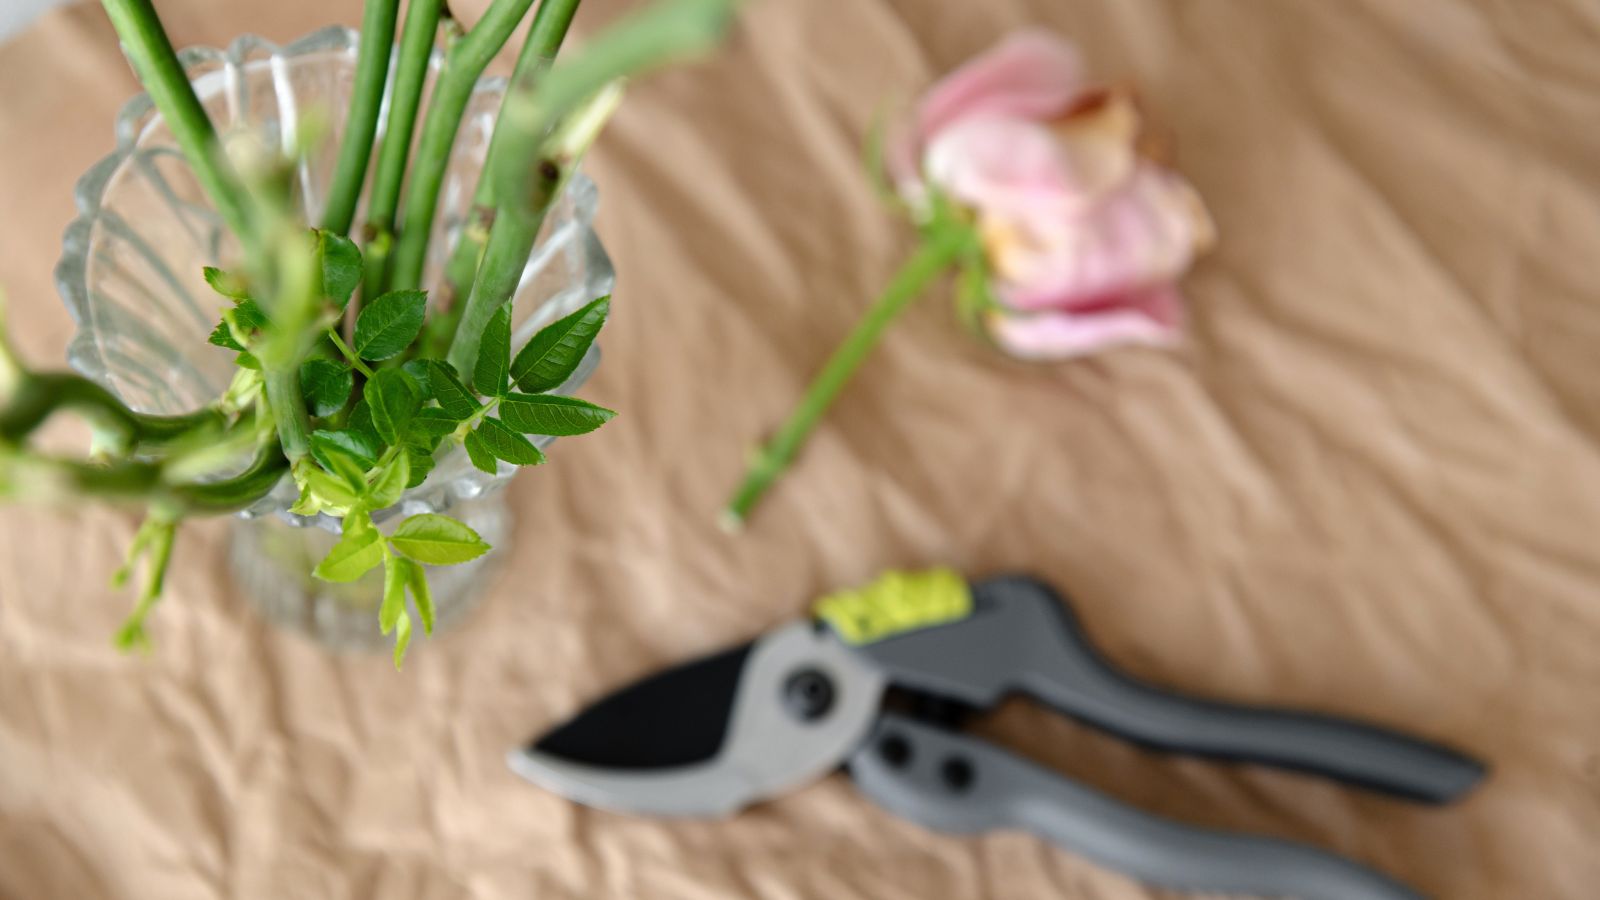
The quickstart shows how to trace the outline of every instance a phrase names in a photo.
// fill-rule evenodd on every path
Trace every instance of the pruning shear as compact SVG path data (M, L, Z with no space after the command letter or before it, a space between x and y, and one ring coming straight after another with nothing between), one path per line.
M1414 900L1423 896L1383 874L1329 852L1274 838L1202 829L1146 814L959 730L964 714L992 707L1008 694L1023 693L1070 716L1150 748L1300 770L1423 803L1442 804L1457 799L1481 780L1483 765L1448 748L1386 729L1313 713L1222 704L1160 690L1117 671L1093 648L1059 594L1037 579L1013 575L969 584L951 570L919 573L890 573L865 588L824 597L809 616L736 647L673 668L615 692L508 757L517 774L577 802L616 811L663 816L722 816L807 784L842 765L861 792L887 810L934 830L962 834L1018 828L1147 883L1168 888L1327 900Z

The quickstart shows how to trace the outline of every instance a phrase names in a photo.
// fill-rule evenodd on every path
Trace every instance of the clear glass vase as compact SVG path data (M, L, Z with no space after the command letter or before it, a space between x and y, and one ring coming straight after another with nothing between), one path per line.
M219 397L234 373L231 354L205 341L224 307L200 277L203 265L229 265L237 250L147 95L127 102L116 120L117 149L82 176L75 191L80 216L68 228L56 273L59 290L79 329L68 350L72 367L110 389L136 410L167 415L195 409ZM192 48L179 53L200 99L226 141L242 137L290 152L308 127L326 133L300 165L295 187L308 222L319 220L342 134L355 73L358 34L333 26L282 47L254 36L241 36L226 49ZM339 521L324 516L304 517L287 512L297 494L288 478L241 517L231 547L231 563L243 592L272 620L301 629L337 647L382 646L376 623L381 578L336 586L311 579L310 570L337 538ZM598 201L593 183L579 173L551 210L515 297L513 344L525 342L539 327L610 291L615 272L591 225ZM480 472L457 446L443 453L427 481L375 516L382 528L418 512L446 512L464 519L497 548L509 543L510 518L499 490L516 470L504 464L496 474ZM474 90L445 174L423 284L435 286L468 213L505 85L503 79L484 79ZM473 563L430 571L441 626L460 619L481 591L496 553ZM597 347L558 393L576 389L598 365ZM436 53L430 70L436 74L443 58Z

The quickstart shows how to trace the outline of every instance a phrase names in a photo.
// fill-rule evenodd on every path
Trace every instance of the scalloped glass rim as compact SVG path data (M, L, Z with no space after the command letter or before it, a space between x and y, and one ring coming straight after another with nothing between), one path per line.
M97 226L102 224L107 189L140 148L139 143L161 119L148 95L142 93L125 102L115 120L116 148L79 177L74 193L78 214L63 235L63 253L54 270L57 288L78 329L67 349L72 368L121 395L95 333L96 319L90 287L92 248ZM531 257L515 302L523 309L532 298L525 297L541 273L560 263L559 254L581 254L585 278L548 296L518 324L513 341L523 343L542 325L570 312L597 295L610 292L615 272L591 225L599 201L594 183L581 173L576 173L559 204L570 208L564 219L555 215ZM353 67L359 32L343 26L329 26L282 46L250 33L234 39L225 50L203 46L184 49L177 54L204 101L223 90L231 105L252 76L268 75L278 89L291 61L316 54L344 53ZM503 463L492 476L473 467L460 446L442 456L426 482L406 493L399 504L377 517L443 511L459 500L475 498L506 483L516 469ZM336 532L339 522L326 516L302 517L287 512L297 497L293 482L286 477L270 494L241 515L247 518L274 513L296 525L316 525ZM568 393L583 384L599 362L599 350L595 346L574 375L556 393ZM490 101L504 91L506 80L498 77L479 80L472 94ZM430 70L436 74L444 59L437 48L430 59ZM536 438L535 443L545 447L554 439ZM464 141L459 134L453 162Z

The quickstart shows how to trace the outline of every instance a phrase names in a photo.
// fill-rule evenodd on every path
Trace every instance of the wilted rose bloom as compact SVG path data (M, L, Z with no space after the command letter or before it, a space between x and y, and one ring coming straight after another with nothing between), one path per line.
M1037 359L1063 358L1123 343L1164 344L1176 340L1181 323L1181 298L1175 282L1214 239L1213 227L1198 194L1175 172L1140 154L1141 118L1129 92L1087 87L1079 55L1071 45L1048 33L1024 31L947 75L924 96L906 133L891 146L890 165L900 191L915 208L925 206L929 186L972 212L982 238L999 307L985 321L997 344L1015 356Z

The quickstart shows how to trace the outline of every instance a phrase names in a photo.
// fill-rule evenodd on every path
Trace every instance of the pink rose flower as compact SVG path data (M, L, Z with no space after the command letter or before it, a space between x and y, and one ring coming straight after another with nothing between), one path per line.
M984 244L993 294L999 305L984 320L993 338L1006 352L1028 359L1060 359L1119 344L1171 344L1180 335L1182 299L1175 283L1214 239L1214 229L1198 194L1180 175L1139 154L1142 122L1129 92L1086 87L1081 60L1073 46L1050 34L1034 31L1015 35L946 76L923 97L908 128L893 144L889 164L900 192L915 209L925 208L930 187L971 212Z

